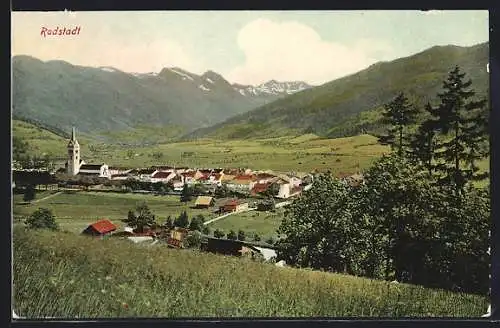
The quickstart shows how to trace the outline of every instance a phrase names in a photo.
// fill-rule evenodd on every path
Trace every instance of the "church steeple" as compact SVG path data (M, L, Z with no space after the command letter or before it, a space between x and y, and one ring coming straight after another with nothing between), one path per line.
M71 175L75 175L78 174L80 167L80 147L77 140L76 139L76 131L75 127L72 127L72 134L67 147L68 151L68 158L67 173Z

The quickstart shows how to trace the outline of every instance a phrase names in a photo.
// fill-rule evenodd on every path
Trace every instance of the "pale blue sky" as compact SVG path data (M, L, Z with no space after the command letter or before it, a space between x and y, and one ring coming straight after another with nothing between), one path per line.
M27 54L43 60L60 59L77 65L94 66L111 66L129 72L157 72L164 67L177 66L198 74L212 69L221 74L231 82L255 84L271 79L282 80L301 80L315 84L320 84L364 68L377 61L388 60L411 55L433 46L450 44L468 46L488 41L488 11L481 11L284 11L174 11L168 12L12 12L12 55ZM41 27L54 28L81 26L80 34L76 36L40 36Z

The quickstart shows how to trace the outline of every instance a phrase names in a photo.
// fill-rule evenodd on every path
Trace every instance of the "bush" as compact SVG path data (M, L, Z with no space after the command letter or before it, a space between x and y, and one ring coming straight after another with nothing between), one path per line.
M184 241L184 246L187 248L200 248L202 240L202 236L201 232L197 231L190 231L187 235Z
M223 238L225 235L224 231L220 229L216 229L214 232L214 237L217 238Z
M33 229L43 229L58 230L58 226L55 220L55 218L51 210L43 208L39 208L39 209L32 213L26 220L26 224L28 228Z
M36 191L34 186L32 185L28 185L25 190L24 194L23 199L25 202L30 202L35 199L36 195Z

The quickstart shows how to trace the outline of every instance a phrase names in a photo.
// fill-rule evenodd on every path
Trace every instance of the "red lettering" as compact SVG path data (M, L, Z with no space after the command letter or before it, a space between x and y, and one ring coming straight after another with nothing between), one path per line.
M46 27L42 27L40 35L43 35L41 36L46 37L46 33L48 29Z

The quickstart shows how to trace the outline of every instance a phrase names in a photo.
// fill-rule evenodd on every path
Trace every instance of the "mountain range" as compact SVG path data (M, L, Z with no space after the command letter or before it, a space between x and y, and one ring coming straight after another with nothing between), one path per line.
M325 137L335 137L348 136L364 133L378 132L383 126L379 120L383 105L387 103L400 92L404 92L415 106L422 107L428 102L435 104L438 99L437 94L441 91L443 81L447 78L449 72L457 65L466 73L466 78L472 79L472 88L476 91L477 97L487 97L489 90L489 76L487 70L489 55L488 42L469 47L447 46L436 46L414 55L387 62L380 62L354 74L294 94L264 105L259 108L237 115L211 127L200 129L186 136L186 138L210 137L231 138L279 137L285 135L296 135L304 133L313 133Z
M127 131L131 128L153 126L171 130L184 139L190 139L203 137L238 138L270 137L311 133L326 137L346 136L377 131L383 126L379 121L381 108L402 90L415 105L421 107L427 102L435 103L443 82L452 68L457 65L466 73L479 97L487 97L489 90L489 79L487 69L489 54L488 42L469 47L447 46L436 46L416 54L387 62L380 62L354 74L337 79L319 86L312 86L300 81L280 82L272 80L257 86L232 84L219 74L210 70L199 76L177 67L165 68L157 73L128 73L109 67L98 68L77 66L63 61L51 61L43 62L30 56L14 56L13 61L13 117L37 123L54 131L69 131L72 124L88 135L98 135L103 131Z
M176 67L162 69L159 73L127 73L111 67L84 67L57 60L44 62L30 56L14 56L13 61L13 117L45 125L49 125L58 130L70 130L73 124L84 133L127 129L146 125L182 127L186 131L215 124L237 114L242 113L291 94L312 87L304 82L278 82L274 80L256 86L235 84L231 84L218 73L211 71L198 75Z

